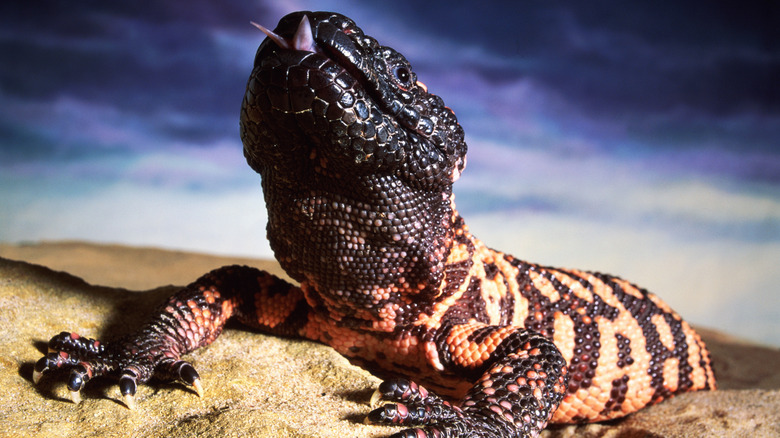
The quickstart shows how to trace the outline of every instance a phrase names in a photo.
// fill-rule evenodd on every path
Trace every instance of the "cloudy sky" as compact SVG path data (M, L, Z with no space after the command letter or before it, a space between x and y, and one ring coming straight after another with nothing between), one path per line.
M282 15L298 9L334 10L350 16L369 34L404 53L432 92L441 95L457 114L469 141L469 166L455 188L459 208L476 234L491 245L531 261L617 273L658 293L692 322L780 346L780 290L780 81L780 9L771 2L682 1L665 5L650 1L528 2L193 1L180 3L145 0L129 2L2 2L0 17L0 242L77 239L265 257L273 256L264 238L265 214L258 176L245 165L238 135L238 112L255 51L262 38L249 19L273 27Z

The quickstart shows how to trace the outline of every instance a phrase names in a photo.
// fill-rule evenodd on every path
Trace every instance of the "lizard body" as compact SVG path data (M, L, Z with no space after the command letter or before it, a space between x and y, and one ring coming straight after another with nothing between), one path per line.
M155 375L184 380L201 392L198 373L180 355L213 341L231 316L268 333L303 337L329 344L343 355L388 379L380 386L374 400L383 403L367 417L373 422L406 424L412 427L396 436L536 436L548 423L597 421L620 417L684 391L716 388L708 353L699 335L658 297L615 276L541 266L490 249L472 235L455 207L452 185L465 167L466 146L462 129L451 110L419 81L404 56L366 35L348 18L331 12L299 12L284 17L258 50L241 111L241 134L248 164L260 174L269 215L268 238L281 267L300 284L296 286L255 268L229 266L210 272L169 299L149 322L136 332L106 345L65 332L51 339L52 352L35 365L35 380L52 368L72 367L68 385L75 396L92 376L117 373L128 405L132 406L136 385Z

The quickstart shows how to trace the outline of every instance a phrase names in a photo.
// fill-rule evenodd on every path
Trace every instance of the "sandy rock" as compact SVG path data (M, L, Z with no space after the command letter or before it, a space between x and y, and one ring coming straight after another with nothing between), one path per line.
M199 437L268 436L311 437L384 437L396 429L361 424L369 409L367 402L379 379L351 364L327 346L300 340L272 337L231 326L217 342L188 356L201 374L206 392L202 399L180 384L157 384L139 387L137 411L126 410L114 381L95 379L83 392L84 401L77 406L68 400L63 376L48 376L36 387L31 380L33 365L45 351L45 343L53 335L67 329L88 337L109 338L126 332L140 323L175 287L159 285L187 283L208 270L230 263L251 264L279 272L278 264L148 249L69 243L22 246L0 245L0 326L9 328L0 341L0 386L0 436L66 437L70 436ZM611 423L576 426L552 426L543 437L589 437L780 436L780 350L745 343L714 331L700 330L713 354L720 387L719 391L685 394Z

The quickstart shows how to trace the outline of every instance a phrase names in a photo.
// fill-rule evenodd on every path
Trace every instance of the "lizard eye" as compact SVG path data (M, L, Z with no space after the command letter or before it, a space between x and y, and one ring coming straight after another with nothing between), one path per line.
M398 66L393 69L393 74L398 81L402 86L407 87L411 86L411 80L412 76L410 70L406 67L402 66Z

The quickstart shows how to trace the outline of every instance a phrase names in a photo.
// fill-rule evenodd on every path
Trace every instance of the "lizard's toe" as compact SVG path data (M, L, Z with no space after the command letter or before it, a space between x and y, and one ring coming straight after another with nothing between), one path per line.
M388 380L382 382L375 391L372 396L370 402L371 407L375 408L384 404L392 402L415 403L429 396L428 389L418 385L414 382L404 378L396 378Z
M125 404L129 409L134 410L136 406L135 401L135 395L137 391L137 387L138 375L137 371L132 368L126 368L121 372L121 376L119 380L119 387Z
M410 380L399 378L382 382L371 398L371 406L374 408L365 419L369 423L419 425L462 417L462 412L458 408Z
M192 364L186 361L172 358L167 358L160 361L155 370L156 376L164 380L174 381L178 380L192 387L199 397L203 397L203 388L199 374Z
M33 382L37 384L48 374L56 370L70 371L67 383L69 398L75 403L81 402L81 391L93 378L105 375L119 377L119 388L126 406L131 409L135 408L135 396L138 385L147 382L153 375L163 380L180 380L192 386L199 397L204 393L198 373L190 363L180 360L160 343L154 344L155 339L140 342L124 339L108 344L104 344L96 340L81 337L74 333L62 332L51 339L49 343L49 353L36 362L32 376ZM139 348L139 344L148 348Z

